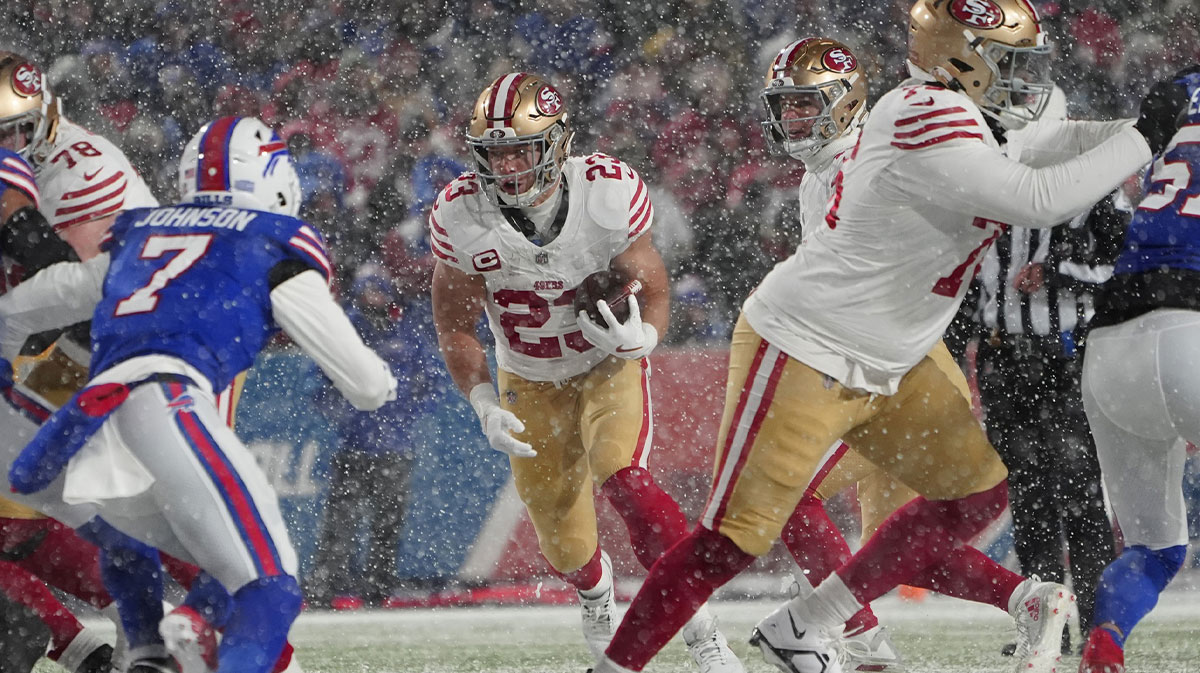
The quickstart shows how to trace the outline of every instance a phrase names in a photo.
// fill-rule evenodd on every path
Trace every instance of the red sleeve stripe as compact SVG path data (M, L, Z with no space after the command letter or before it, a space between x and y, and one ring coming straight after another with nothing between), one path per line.
M957 127L977 127L977 123L972 119L957 119L930 123L916 130L896 133L894 138L901 139L912 138L940 128Z
M84 202L55 209L55 216L64 216L87 210L114 199L123 197L123 193L127 183L123 181L113 189L91 200ZM66 199L64 199L63 203L67 203Z
M326 279L329 280L332 276L332 268L328 259L323 250L316 246L306 239L298 236L294 236L289 239L289 244L305 253L310 257L323 269Z
M457 258L451 255L442 252L435 246L431 246L432 251L435 256L453 263L458 264Z
M64 193L62 197L64 201L82 197L88 195L106 187L119 179L124 175L123 171L118 171L117 173L94 185L89 186L81 190Z
M431 211L429 220L432 228L436 233L444 237L449 237L448 233L436 220Z
M74 225L91 221L119 211L123 208L124 198L111 206L107 206L102 209L81 215L68 220L55 222L53 226L56 232L61 231L69 227Z
M431 240L435 245L435 246L440 248L447 252L453 252L454 250L453 246L449 243L442 240L436 236L431 236Z
M645 190L645 183L639 177L636 190L634 195L631 199L629 206L630 210L634 209L635 205L639 200Z
M903 150L912 150L924 148L951 140L961 138L965 138L976 139L982 141L983 137L980 134L963 131L956 131L935 138L929 139L916 143L903 143L892 141L892 145Z
M40 196L35 182L25 174L11 171L5 166L0 166L0 180L19 190L27 196L40 208Z
M646 194L638 207L631 215L629 219L630 228L635 227L641 220L645 212L652 207L648 194Z
M317 232L307 225L302 225L298 230L299 233L313 245L323 252L328 259L328 253L324 242L321 237Z
M954 107L952 108L945 108L934 110L898 120L894 123L896 127L911 125L927 119L949 114L962 113L968 112L963 107Z
M653 208L651 204L647 209L641 220L634 229L631 230L629 234L629 238L633 238L637 236L649 225L653 218Z

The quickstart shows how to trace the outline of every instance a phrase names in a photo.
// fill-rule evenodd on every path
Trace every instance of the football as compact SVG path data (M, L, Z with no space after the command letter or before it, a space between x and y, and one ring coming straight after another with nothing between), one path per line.
M622 323L628 319L629 313L628 298L641 292L642 286L640 280L628 278L622 273L610 269L591 274L585 278L576 290L573 304L575 313L586 311L590 318L600 326L606 326L606 322L597 309L597 302L604 299L615 316Z

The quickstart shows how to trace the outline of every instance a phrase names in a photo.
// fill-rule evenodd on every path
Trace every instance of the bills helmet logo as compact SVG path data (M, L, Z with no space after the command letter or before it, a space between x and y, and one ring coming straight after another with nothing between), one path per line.
M183 393L167 403L167 409L171 412L176 413L193 411L195 403L193 397L187 393Z
M36 96L42 92L42 77L40 71L33 65L26 63L19 66L13 71L12 78L12 85L14 90L21 96L30 97Z
M851 53L844 49L839 47L835 47L826 51L822 58L823 65L830 71L840 73L846 73L857 69L857 62L855 58Z
M560 94L551 85L545 85L536 93L536 105L539 112L544 115L549 116L553 116L559 114L563 107L563 100Z
M952 16L961 23L974 28L991 29L1001 25L1003 18L1003 11L991 0L952 0L949 9Z

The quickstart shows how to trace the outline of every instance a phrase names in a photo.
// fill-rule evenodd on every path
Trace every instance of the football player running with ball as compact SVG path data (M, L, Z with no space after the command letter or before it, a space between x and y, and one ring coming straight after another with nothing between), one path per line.
M509 455L515 486L535 527L541 552L557 574L579 590L585 640L598 658L614 634L616 620L611 563L599 547L592 486L599 488L627 524L636 558L647 568L687 532L681 508L654 482L647 468L653 438L649 356L667 325L668 289L664 264L649 235L654 215L646 184L632 168L606 155L569 156L572 131L565 101L550 83L535 75L516 71L498 78L478 96L467 138L477 169L452 181L440 195L429 216L433 253L438 257L433 284L434 315L441 349L456 386L468 396L492 447ZM611 270L623 278L640 281L644 291L628 299L629 318L619 322L602 300L598 304L600 323L573 309L575 293L589 275ZM703 672L743 671L706 607L701 605L682 630L691 655ZM498 381L494 384L475 327L481 310L485 311L497 345Z
M931 573L1002 512L1006 504L1005 469L959 390L928 355L954 315L986 248L1008 222L1048 228L1088 208L1149 160L1169 111L1148 101L1137 124L1056 121L1010 157L1000 147L1005 128L1017 128L1039 118L1053 85L1045 74L1051 52L1035 9L1026 0L919 0L910 11L909 59L913 76L879 100L837 177L823 226L808 234L793 256L776 266L746 303L732 342L725 417L717 441L717 467L709 503L699 526L658 561L629 609L597 672L641 671L697 605L768 550L806 490L829 447L839 439L921 495L889 517L867 544L806 597L796 597L759 625L783 670L838 672L842 667L830 644L840 625L886 591ZM1015 575L975 599L1004 604L1018 619L1021 670L1048 673L1057 666L1062 627L1072 606L1069 593L1057 585L1030 588Z

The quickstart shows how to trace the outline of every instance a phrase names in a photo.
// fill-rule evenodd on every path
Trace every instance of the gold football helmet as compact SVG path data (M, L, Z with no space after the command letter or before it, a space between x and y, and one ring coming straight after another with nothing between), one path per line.
M910 12L908 63L935 80L970 97L984 113L996 119L1007 128L1019 128L1039 118L1044 111L1053 85L1049 75L1051 49L1041 24L1038 12L1028 0L917 0Z
M60 117L59 103L47 88L45 77L38 67L20 55L10 52L0 51L0 146L11 149L32 163L40 163L52 145Z
M865 121L868 83L856 57L844 44L828 38L807 38L790 43L779 52L770 65L761 97L766 113L766 119L762 124L768 148L774 154L784 154L800 160L809 160L831 142L847 134Z
M536 75L515 71L499 77L482 92L477 101L467 135L479 178L489 199L500 206L529 206L556 187L569 151L573 134L563 97L548 81Z

